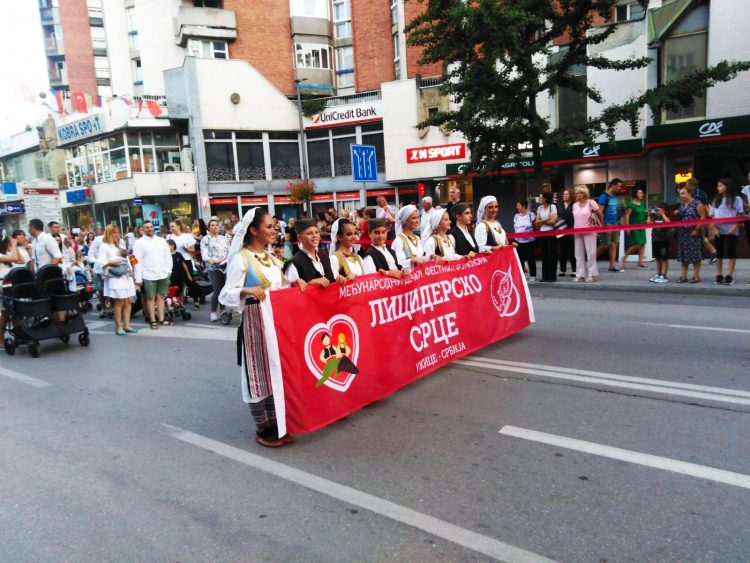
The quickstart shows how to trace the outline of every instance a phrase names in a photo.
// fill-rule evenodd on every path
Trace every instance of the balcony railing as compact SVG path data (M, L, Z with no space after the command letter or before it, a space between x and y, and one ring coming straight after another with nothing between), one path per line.
M418 88L432 88L441 86L444 82L443 76L436 76L433 77L418 78Z

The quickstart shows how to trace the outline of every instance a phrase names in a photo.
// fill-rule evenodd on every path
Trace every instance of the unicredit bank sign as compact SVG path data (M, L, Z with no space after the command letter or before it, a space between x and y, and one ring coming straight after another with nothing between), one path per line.
M406 159L408 164L442 160L450 160L466 157L466 147L465 143L454 143L454 144L409 148L406 149Z
M378 120L382 119L382 102L379 100L373 100L372 102L368 102L350 105L328 108L322 112L305 118L305 127L309 129L314 128L328 127L359 123Z

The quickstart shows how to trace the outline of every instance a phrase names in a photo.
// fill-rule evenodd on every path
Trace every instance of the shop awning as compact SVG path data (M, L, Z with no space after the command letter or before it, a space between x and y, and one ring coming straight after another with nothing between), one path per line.
M695 0L676 0L660 8L652 9L647 12L648 34L648 38L649 44L659 42L669 31L676 22L685 12L689 8L694 4Z
M727 141L750 138L750 115L735 117L731 117L646 127L646 148L651 149L661 147Z

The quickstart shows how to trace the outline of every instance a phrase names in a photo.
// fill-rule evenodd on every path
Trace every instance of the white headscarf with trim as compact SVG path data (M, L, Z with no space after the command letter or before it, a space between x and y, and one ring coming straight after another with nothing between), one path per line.
M395 233L398 237L402 232L403 228L403 224L413 213L418 211L417 207L411 204L405 206L399 210L396 216L395 229Z
M480 201L477 212L477 223L481 222L484 218L485 209L488 204L493 201L497 203L497 200L495 196L484 196Z
M431 210L424 219L423 223L421 226L421 238L423 242L427 241L436 231L446 210L440 207L436 207Z
M245 235L250 224L254 219L256 211L261 208L255 207L247 211L240 222L237 224L233 230L233 236L227 259L228 263L243 247Z
M337 236L339 228L339 223L341 220L341 218L334 220L330 232L331 244L334 251L336 250L338 245Z

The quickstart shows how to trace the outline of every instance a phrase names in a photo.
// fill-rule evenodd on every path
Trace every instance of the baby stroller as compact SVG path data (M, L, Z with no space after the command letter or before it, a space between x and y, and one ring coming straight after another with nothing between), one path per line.
M190 320L192 316L190 312L185 309L184 302L185 301L183 288L176 286L170 286L165 301L165 315L168 320L173 320L178 316L186 321Z
M93 304L90 302L94 294L94 285L93 283L82 269L78 268L73 268L76 284L76 292L78 293L80 300L79 300L82 312L89 312L93 310Z
M10 327L4 337L5 350L10 355L14 355L18 346L28 346L31 357L38 357L40 353L39 341L58 338L65 343L69 342L71 334L79 333L79 343L83 346L88 346L90 342L88 330L80 313L78 293L68 293L67 284L60 268L55 265L41 267L35 281L30 270L24 267L13 268L7 275L3 283L3 299L10 316Z

